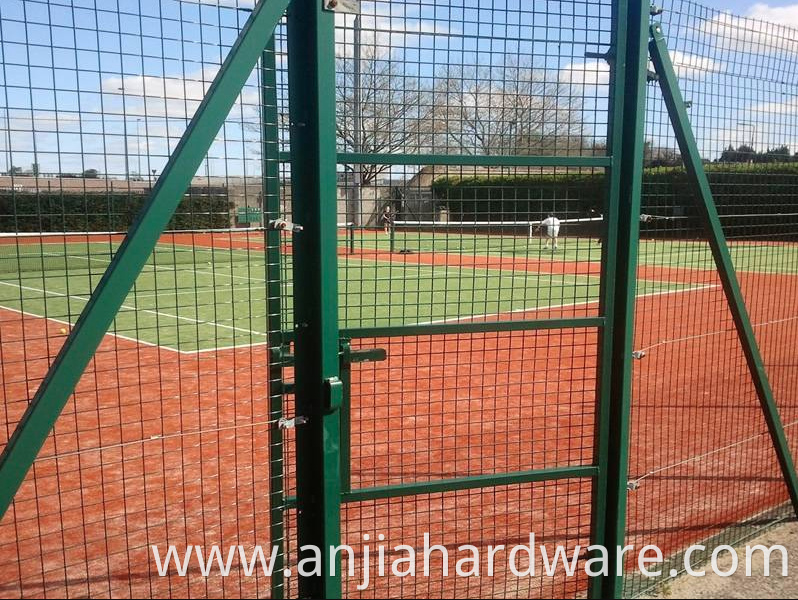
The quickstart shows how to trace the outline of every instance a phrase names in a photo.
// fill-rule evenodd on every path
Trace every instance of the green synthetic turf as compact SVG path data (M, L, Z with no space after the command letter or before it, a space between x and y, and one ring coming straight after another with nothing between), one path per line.
M412 255L357 254L352 257L342 253L339 260L339 310L342 327L398 326L566 306L597 301L600 279L596 276L540 273L535 270L511 270L511 262L494 268L472 268L467 266L415 264ZM266 342L265 258L262 250L213 249L162 244L141 275L114 323L115 334L186 352ZM0 248L0 306L60 321L74 323L115 250L113 243L10 244ZM596 262L602 249L594 240L567 238L556 253L540 250L540 240L471 236L422 237L412 234L419 251L458 256L523 256L546 263L553 261ZM712 269L708 246L697 242L651 241L641 242L641 263ZM796 273L797 249L786 245L756 246L737 244L731 247L739 268L773 272ZM638 294L688 290L686 285L641 280ZM381 234L368 234L356 237L357 249L375 249L389 243ZM343 253L346 240L342 235L340 247ZM286 257L285 268L290 270L290 258Z
M529 237L521 235L497 235L444 232L429 233L396 231L393 249L417 252L514 257L566 261L601 262L601 247L596 238L560 237L557 252L545 249L542 237ZM745 241L730 242L730 251L736 268L741 271L769 273L798 274L798 244ZM689 240L642 240L639 249L639 264L713 270L715 266L708 243ZM370 249L388 252L391 244L390 237L383 233L377 233L355 233L355 249Z

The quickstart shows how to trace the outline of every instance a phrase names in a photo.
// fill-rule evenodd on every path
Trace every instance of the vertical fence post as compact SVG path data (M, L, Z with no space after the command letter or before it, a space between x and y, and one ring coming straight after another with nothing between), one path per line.
M302 577L299 582L299 596L305 598L336 598L341 596L340 565L335 574L330 572L330 547L340 545L340 421L341 385L339 374L337 251L336 139L334 14L323 9L321 0L293 0L288 12L289 84L293 221L305 228L293 238L294 287L295 381L296 414L307 419L307 423L297 426L296 444L298 531L299 546L313 546L321 550L321 574ZM300 559L312 557L313 553L300 551Z
M698 209L709 235L709 243L722 285L766 422L793 508L798 517L798 478L783 426L742 294L709 183L687 113L685 101L682 96L660 24L653 24L651 30L650 54L656 71L669 116L691 184L699 200Z
M278 105L275 47L275 41L273 36L261 56L261 95L263 224L281 218ZM283 415L284 345L282 315L282 273L281 250L282 233L278 230L268 229L265 234L266 240L266 277L269 359L268 383L269 387L269 420L277 424ZM284 598L285 539L284 516L285 511L283 433L279 426L272 425L269 434L269 481L270 539L277 552L271 580L271 597L276 600Z
M615 548L623 545L625 537L629 433L630 421L632 356L637 257L644 140L645 89L647 66L647 33L650 9L646 0L616 0L613 5L613 43L607 58L611 65L611 100L608 127L608 152L613 157L608 176L608 193L605 208L606 227L602 261L601 311L606 323L599 345L599 382L595 453L599 474L594 487L592 513L592 543L605 546L609 556L607 576L594 578L590 585L590 597L617 598L622 594L622 564L618 564Z

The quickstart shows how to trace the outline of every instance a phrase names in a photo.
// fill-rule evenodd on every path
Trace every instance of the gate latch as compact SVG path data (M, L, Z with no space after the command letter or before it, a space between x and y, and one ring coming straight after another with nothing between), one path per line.
M325 380L326 409L333 411L340 409L343 403L344 389L343 382L337 377L330 377Z
M349 340L343 340L341 343L341 359L344 365L356 363L371 362L380 362L387 360L387 350L380 348L375 348L355 350L351 349L351 344Z

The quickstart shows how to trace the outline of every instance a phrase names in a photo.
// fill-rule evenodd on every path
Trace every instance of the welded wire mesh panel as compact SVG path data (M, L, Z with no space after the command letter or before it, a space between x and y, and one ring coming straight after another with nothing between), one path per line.
M495 332L479 334L430 335L358 341L356 349L383 348L388 352L387 361L352 365L351 479L353 489L480 475L589 464L592 460L596 376L596 331L566 329L548 332Z
M585 549L589 543L591 482L569 481L494 487L352 503L344 511L344 542L356 547L368 544L369 556L357 555L343 559L345 596L358 598L421 597L435 598L464 597L494 598L571 597L584 595L588 586L584 569ZM547 576L546 569L558 544L575 567L574 576L568 578L561 567L556 576ZM519 552L510 558L507 544L534 546L534 554ZM406 545L398 551L391 550L399 544ZM400 576L411 570L416 576ZM530 530L537 532L533 541L530 537ZM370 585L363 590L366 575ZM380 563L386 575L380 576Z
M608 74L606 67L585 59L586 52L606 51L611 28L611 3L566 0L554 3L543 1L470 4L448 0L413 0L399 3L380 0L362 3L360 16L336 14L338 141L341 151L360 153L428 153L482 155L592 155L602 144L593 137L607 122ZM365 184L390 169L376 163L361 170Z
M419 170L405 166L393 173L405 175L404 181L386 182L358 190L370 213L370 226L351 227L346 240L341 239L341 315L345 327L393 326L512 319L532 319L556 315L597 315L603 221L600 213L606 181L603 170L558 170L445 167L426 166ZM342 193L354 193L352 182L341 185ZM339 221L346 219L345 206L339 202ZM373 199L365 201L366 188Z
M648 94L646 170L644 176L643 212L653 218L642 224L638 275L689 284L684 290L637 301L636 348L647 354L635 367L630 506L628 525L632 543L655 543L675 561L668 568L683 569L680 552L691 543L714 538L707 546L736 542L784 514L777 509L788 498L773 448L709 247L707 231L698 217L697 198L690 189L659 89L653 84ZM795 196L797 115L793 105L796 31L757 19L781 20L778 10L757 5L745 19L687 2L666 2L662 22L681 88L691 104L689 113L768 375L794 453L797 449L795 431L796 422L798 312L792 299L798 289L798 215ZM626 594L635 595L652 585L652 581L629 580ZM694 562L707 558L696 553Z
M444 0L411 2L363 2L361 16L337 16L336 79L337 83L339 323L348 346L341 354L347 393L342 431L344 491L356 495L365 490L434 483L451 479L587 466L594 462L597 370L597 328L579 325L544 331L490 331L517 322L598 317L606 198L608 71L585 55L608 50L611 31L611 3L511 2L478 6ZM403 543L419 549L425 531L451 549L460 544L514 543L534 530L569 547L589 534L590 481L478 488L468 491L415 495L344 503L343 538L358 549L383 534L387 548ZM583 593L587 583L576 578L518 580L505 566L488 579L444 577L439 570L430 577L379 577L364 591L356 588L365 571L360 564L344 583L348 597L550 596ZM646 292L669 288L669 283L645 282ZM347 357L359 354L377 358L364 363Z
M232 544L267 545L280 531L269 528L270 477L274 477L267 440L282 406L267 401L273 375L267 342L287 307L276 307L277 323L269 318L270 289L282 279L274 254L287 244L264 230L264 217L279 200L271 164L262 165L264 103L276 111L275 86L285 84L280 77L267 86L257 69L248 81L165 233L161 238L0 526L1 596L212 596L269 595L270 580L259 571L247 577L238 563L229 577L205 577L192 565L185 577L173 563L161 578L152 547L164 562L171 544L182 559L196 547L207 557L215 543L226 553ZM0 435L4 446L161 172L249 14L228 4L179 1L108 3L69 1L9 0L0 6L2 169L0 180ZM276 62L268 52L263 65Z

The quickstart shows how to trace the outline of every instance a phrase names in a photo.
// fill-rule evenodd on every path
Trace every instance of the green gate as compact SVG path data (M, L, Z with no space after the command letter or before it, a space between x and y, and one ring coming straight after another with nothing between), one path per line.
M625 544L632 362L645 356L632 345L636 297L680 293L690 286L638 275L646 83L659 81L746 359L794 508L798 509L798 485L792 460L660 26L649 22L659 11L638 0L617 0L594 9L590 3L564 2L555 16L549 3L521 3L515 8L449 6L426 30L421 23L395 28L389 4L323 0L263 0L257 3L136 221L121 244L0 457L0 510L4 513L155 246L250 74L259 62L268 369L270 541L277 549L271 596L337 597L354 595L368 577L380 596L521 595L619 597L625 563L610 551L603 576L513 578L506 558L485 577L445 578L449 553L479 551L471 566L487 574L491 545L528 542L528 532L573 551L593 544L615 549ZM413 581L389 574L399 555L406 569L432 573ZM348 555L340 546L371 544L371 555ZM433 77L434 86L423 88L420 77ZM656 72L647 73L649 52ZM401 56L392 42L403 39Z
M406 545L421 550L428 532L431 544L453 549L457 542L472 544L486 554L491 540L518 539L528 530L572 548L576 543L617 545L623 537L632 327L640 182L648 10L639 2L618 2L611 13L594 18L600 59L616 66L613 56L624 57L592 98L591 117L606 127L608 142L604 150L569 152L570 130L546 129L541 120L567 121L586 108L548 99L569 89L546 81L545 68L526 78L521 64L498 70L502 91L466 87L480 72L453 71L444 83L452 94L502 106L489 117L501 123L493 145L482 144L459 105L441 107L435 91L424 97L405 74L424 68L407 56L398 73L359 53L362 23L378 14L349 17L343 44L334 45L334 15L310 1L304 11L289 11L287 27L289 68L291 220L290 252L293 305L277 346L272 342L273 364L291 379L284 401L283 429L273 441L297 452L284 466L297 474L284 485L286 516L279 523L294 523L298 533L285 576L275 578L274 594L291 593L297 564L315 556L301 546L322 547L321 565L336 564L348 583L327 571L300 578L300 596L334 597L353 594L369 572L379 573L379 558L355 557L331 550L341 544ZM430 578L413 584L382 578L372 583L380 595L467 593L485 596L508 592L507 565L500 567L495 581L475 579L462 583L443 580L444 560L432 559ZM481 176L492 200L464 198L447 220L441 219L434 202L420 198L419 169L429 178ZM374 107L360 98L378 87L389 96L384 102L413 102L394 123L408 130L400 151L385 152L358 132L375 126ZM523 198L508 209L501 188L502 177L522 175L553 190L550 198ZM372 228L350 228L349 223L365 223L386 201L367 207L370 198L392 198L394 186L377 178L402 179L400 213ZM603 174L603 204L589 207L563 179L572 173ZM515 592L560 595L589 586L587 578L544 580L541 576ZM412 131L422 119L442 119L457 145ZM620 576L593 579L592 595L618 595ZM559 218L562 238L545 246L548 212ZM514 82L541 107L508 104ZM599 268L586 275L566 267L581 257ZM630 27L612 28L619 15L630 15ZM541 521L539 505L562 516ZM390 90L401 85L416 91L394 98ZM536 8L521 9L522 18L535 18ZM337 128L354 128L351 139L336 132ZM512 15L500 10L493 15L498 23ZM552 524L574 519L567 531ZM421 573L424 560L407 558ZM549 26L544 35L554 38L560 30Z

